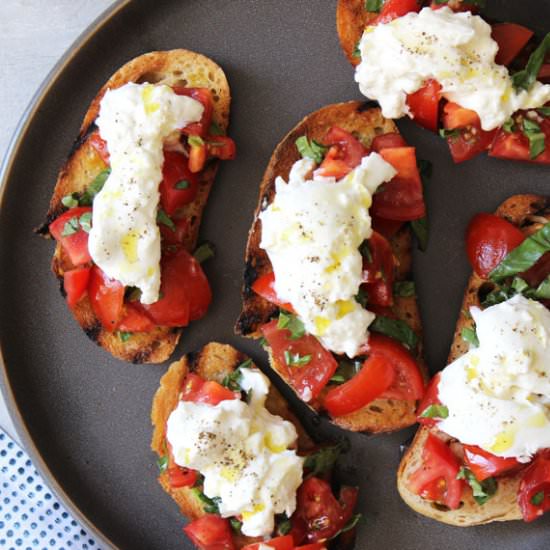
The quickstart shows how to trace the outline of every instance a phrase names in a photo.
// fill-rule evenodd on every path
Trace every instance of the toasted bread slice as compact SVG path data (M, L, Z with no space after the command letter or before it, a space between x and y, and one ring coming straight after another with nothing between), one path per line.
M337 30L341 46L349 62L354 66L360 63L360 58L354 55L355 49L361 37L366 26L370 24L378 15L372 12L367 11L365 0L338 0L336 14L336 18Z
M252 285L257 278L273 270L266 252L260 248L261 232L259 213L274 197L276 176L287 178L291 167L300 157L295 145L296 138L306 134L309 139L321 140L332 126L338 126L354 134L365 146L369 146L376 135L399 131L392 121L383 118L379 109L370 107L368 103L353 101L327 106L307 116L285 136L274 151L260 185L260 195L246 249L243 293L243 308L234 330L241 335L254 338L260 338L260 327L278 314L279 308L258 295L252 289ZM415 423L415 401L401 401L385 399L377 399L358 411L331 420L342 428L355 431L381 432L398 430ZM390 241L398 266L395 281L410 280L412 259L411 248L412 239L409 227L405 225ZM418 358L425 378L428 374L422 358L421 323L415 296L409 297L395 297L393 312L398 318L407 322L419 337ZM284 378L286 369L281 368L269 353L272 367ZM313 409L319 409L321 403L311 402Z
M163 84L172 86L205 87L211 90L214 102L213 119L225 133L229 121L230 91L224 72L218 65L205 56L186 50L176 50L152 52L140 56L123 65L104 85L93 100L84 118L79 135L66 162L59 173L45 223L38 231L48 237L48 225L66 210L61 201L65 195L84 191L89 184L106 166L90 141L90 137L97 129L94 122L98 116L101 99L107 90L118 88L129 82ZM105 331L94 314L86 295L73 309L73 314L82 328L89 337L117 358L134 363L158 363L167 359L173 351L180 337L181 329L157 327L151 332L134 333L132 337L124 342L114 333ZM196 245L201 218L217 169L218 162L214 161L202 171L197 195L193 202L183 207L177 216L189 219L189 229L183 244L188 251L192 252ZM52 269L62 285L64 272L73 267L59 243L55 250L52 262Z
M184 380L189 372L193 372L208 380L214 380L220 382L237 367L246 360L246 356L231 346L217 343L209 343L198 352L189 354L172 364L160 382L160 387L154 396L151 417L154 428L151 447L160 457L166 454L165 440L166 436L166 426L169 415L176 408ZM290 410L287 403L280 393L271 384L266 406L271 413L278 415L294 424L298 433L298 452L303 455L312 451L315 446L297 419ZM171 488L168 472L165 471L159 475L159 482L165 491L175 500L181 511L189 520L193 520L205 514L202 503L191 488ZM238 548L263 539L235 534L235 546Z
M425 441L430 431L446 441L450 440L449 436L436 429L422 426L418 431L411 445L405 454L398 469L397 484L400 495L409 506L419 513L447 524L459 526L468 526L488 523L494 521L504 521L522 518L517 501L517 495L521 473L499 478L497 493L482 506L476 503L469 491L464 493L461 507L456 510L450 510L445 507L416 495L408 487L407 481L410 475L422 465L422 452ZM520 228L527 235L539 229L544 222L550 220L550 201L545 197L534 195L517 195L509 198L498 207L496 214L506 219ZM468 344L461 338L462 328L472 327L472 320L468 314L469 308L473 306L479 306L484 296L494 288L493 283L473 273L470 277L455 330L453 341L448 359L449 364L468 351ZM459 442L451 441L451 448L460 457L461 447Z

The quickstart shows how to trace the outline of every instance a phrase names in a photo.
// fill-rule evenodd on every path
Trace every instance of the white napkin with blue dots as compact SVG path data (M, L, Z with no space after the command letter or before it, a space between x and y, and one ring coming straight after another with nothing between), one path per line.
M0 550L101 550L98 545L78 524L52 494L37 471L26 453L0 428Z

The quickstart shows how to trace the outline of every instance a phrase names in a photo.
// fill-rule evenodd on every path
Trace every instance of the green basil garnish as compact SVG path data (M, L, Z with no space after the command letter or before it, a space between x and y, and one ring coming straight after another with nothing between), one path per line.
M522 127L524 135L529 139L530 159L534 159L544 151L546 147L545 139L545 135L542 131L538 123L524 117Z
M544 491L539 491L532 496L530 500L532 504L536 506L540 506L542 503L544 499Z
M401 297L410 297L415 296L415 283L412 281L398 281L394 283L393 290L393 295Z
M194 488L193 491L197 497L203 504L203 510L207 513L216 514L220 515L219 506L220 501L221 503L221 498L219 497L210 498L205 495L199 488Z
M548 33L537 48L533 52L530 56L525 68L522 70L512 75L512 83L516 90L528 90L536 80L537 76L544 61L545 56L550 49L550 33Z
M202 263L207 260L215 256L215 247L211 242L207 241L203 243L198 247L197 247L193 254L196 260L200 263Z
M328 148L319 143L313 139L310 142L306 136L302 136L297 139L295 143L297 148L299 152L303 158L308 158L315 161L317 164L321 163Z
M162 208L158 208L157 215L157 220L156 220L158 224L162 224L166 226L173 231L175 231L176 227L173 221L168 215Z
M336 538L341 534L351 530L352 529L356 527L357 523L361 520L363 514L359 513L355 513L350 519L345 525L345 526L335 533L329 540L335 539Z
M362 242L362 243L359 248L360 253L364 259L365 258L370 264L373 261L372 254L370 250L368 239L367 239Z
M284 311L280 311L277 328L282 329L286 329L290 331L290 339L295 340L301 338L305 333L305 328L303 322L295 315L288 313Z
M340 455L348 451L349 449L349 443L347 440L343 439L336 445L324 447L307 456L303 467L311 471L307 474L310 476L315 476L330 471L334 466Z
M296 366L301 367L307 365L311 361L312 355L310 354L302 356L299 353L293 354L286 349L284 352L284 357L285 361L288 366Z
M369 12L376 13L380 13L384 0L365 0L365 10Z
M511 118L504 123L502 127L506 132L511 133L515 131L515 123L513 119Z
M439 130L439 136L445 139L450 138L455 138L460 136L460 131L459 129L455 129L449 130L443 128Z
M425 409L419 416L423 418L439 418L443 419L447 418L449 413L448 408L444 405L436 404L432 404Z
M242 522L237 519L238 518L232 517L229 519L230 525L231 527L234 532L240 534L241 532Z
M128 341L131 337L132 336L132 332L128 332L120 331L117 333L119 338L122 342L124 342Z
M235 368L233 372L225 376L222 382L222 385L233 391L242 391L241 385L242 377L242 373L241 369L246 368L252 368L252 359L247 359Z
M355 45L352 53L352 57L356 58L360 58L361 56L361 52L359 47L360 41L358 41Z
M196 135L193 135L188 137L188 144L192 147L201 147L204 145L204 141L200 136Z
M356 359L350 360L352 359L343 359L339 361L338 365L339 365L333 376L329 380L330 383L341 384L351 379L360 371L362 367L363 361Z
M159 473L162 473L167 470L168 464L168 456L166 455L161 457L157 460L157 465L159 469Z
M388 336L402 343L411 350L417 347L418 342L418 338L416 334L407 323L399 319L391 319L387 317L380 316L376 316L375 320L369 325L369 330Z
M66 237L76 233L80 230L80 225L78 219L79 218L75 216L73 217L72 217L65 223L62 231L61 236Z
M525 271L531 267L541 258L544 253L550 251L550 222L539 230L524 240L521 244L506 255L505 257L489 275L490 280L498 283L504 279Z
M63 205L67 207L68 208L73 208L78 206L79 205L78 194L76 193L71 193L71 194L64 196L61 201Z
M219 125L214 121L212 121L210 125L209 132L210 135L225 135L225 133Z
M276 526L277 524L276 531L278 536L284 536L291 532L292 524L289 518L288 518L284 512L277 521Z
M79 204L82 206L91 206L95 197L102 189L105 183L111 172L111 168L107 168L99 173L89 185L85 191L82 194L79 200Z
M478 504L482 505L496 493L498 487L497 482L494 478L490 477L480 482L468 468L462 467L456 477L456 479L464 479L470 486L472 488L473 496Z
M364 308L367 308L368 302L368 293L364 287L360 285L358 292L358 294L354 297L357 302Z
M82 229L83 230L87 233L89 233L91 229L92 216L92 212L87 212L83 214L82 214L79 219L79 224Z
M461 335L462 339L471 345L475 347L479 347L479 341L476 332L475 328L464 327L461 332Z
M189 188L190 184L188 180L180 180L182 181L178 181L175 185L174 188L180 190L184 190Z
M541 116L546 117L550 117L550 106L544 106L536 109L536 112L540 114Z
M511 284L501 285L489 293L481 303L482 306L487 307L500 303L507 300L516 294L521 294L527 298L540 300L545 299L550 299L550 274L538 285L536 289L531 288L524 280L519 277L514 277Z

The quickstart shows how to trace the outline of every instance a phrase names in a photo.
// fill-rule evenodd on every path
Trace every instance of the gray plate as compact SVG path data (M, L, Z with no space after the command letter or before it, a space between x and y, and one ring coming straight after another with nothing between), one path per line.
M59 495L105 544L133 550L191 548L181 532L182 519L175 505L157 484L155 458L149 450L151 400L166 366L132 366L113 359L82 334L62 300L48 264L54 246L34 236L31 230L42 222L58 170L70 148L88 104L104 81L126 60L149 50L183 47L202 52L219 62L227 73L233 93L231 133L238 145L239 159L222 167L205 214L201 237L218 243L218 254L206 267L216 297L206 318L186 329L175 357L213 340L235 344L265 366L266 357L256 344L233 336L232 327L239 311L243 251L262 173L278 140L306 114L327 104L359 97L352 70L341 53L335 29L335 2L325 0L141 1L125 6L93 31L89 39L73 50L61 70L39 95L5 165L3 202L0 212L0 332L4 362L4 392L15 413L19 431L33 457ZM512 193L547 192L548 168L479 157L461 166L452 165L445 142L405 121L398 123L408 141L418 146L419 156L434 162L434 176L427 193L432 227L429 251L415 255L415 268L426 335L427 358L433 372L443 367L469 270L463 247L464 228L474 212L491 210ZM450 528L414 514L400 499L395 488L395 474L399 459L399 445L413 433L409 430L385 437L352 436L353 451L345 458L344 476L361 485L360 510L365 516L357 548L452 548L485 549L548 548L550 516L529 525L518 522L467 529ZM550 21L550 2L505 0L493 3L491 16L523 23L543 32ZM318 435L340 435L339 430L309 422Z

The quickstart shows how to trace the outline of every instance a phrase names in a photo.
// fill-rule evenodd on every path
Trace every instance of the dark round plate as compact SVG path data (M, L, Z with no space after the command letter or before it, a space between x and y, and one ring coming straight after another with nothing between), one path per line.
M175 505L156 482L155 456L149 449L151 430L149 416L151 400L166 365L134 366L115 360L87 339L73 320L48 269L53 245L32 234L43 221L58 169L66 157L90 100L109 75L130 58L151 50L184 47L209 55L225 69L233 92L231 133L238 145L238 160L223 165L205 213L201 237L217 243L217 257L206 266L216 297L206 318L186 329L175 357L213 340L235 344L265 366L267 359L257 344L234 336L232 328L239 311L243 253L262 174L277 142L300 118L323 105L360 97L350 67L341 53L335 29L335 2L326 0L138 1L116 10L73 50L36 99L4 166L4 187L0 217L0 333L4 363L4 393L13 410L20 434L38 465L61 498L105 544L130 550L192 547L180 531L183 521ZM426 355L433 372L444 366L469 269L463 247L464 228L475 211L492 211L501 200L514 193L547 193L550 172L545 167L494 160L484 156L459 166L452 165L445 142L405 121L398 123L409 142L417 145L419 156L433 161L435 173L427 191L431 228L429 251L415 254L415 272L426 334ZM548 548L550 516L529 525L515 522L460 530L415 515L400 499L394 486L400 445L411 436L413 429L388 436L368 437L358 434L350 437L354 450L344 458L343 475L361 486L359 508L365 517L359 529L357 548L408 548L487 549ZM524 23L542 33L550 21L550 2L504 0L492 3L489 12L493 18ZM317 434L342 435L338 430L308 422ZM311 420L300 404L300 413Z

